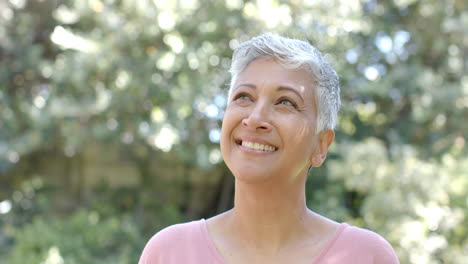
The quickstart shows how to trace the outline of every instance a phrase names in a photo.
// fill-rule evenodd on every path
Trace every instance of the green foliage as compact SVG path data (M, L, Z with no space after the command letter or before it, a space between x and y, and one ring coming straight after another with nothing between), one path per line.
M15 246L11 252L6 263L12 264L19 263L62 263L65 259L65 263L133 263L137 262L143 244L138 229L129 217L121 216L105 219L101 219L100 215L96 212L89 212L79 210L71 215L62 219L48 217L47 215L35 218L32 223L27 225L16 231L15 238Z
M110 189L105 185L98 186L92 190L89 201L84 205L70 213L64 212L57 212L56 202L53 198L58 192L49 186L45 186L40 178L36 177L22 184L22 188L15 193L12 203L12 210L0 219L0 251L5 258L6 264L22 263L26 262L31 263L75 263L136 263L145 243L149 239L149 235L143 235L142 220L138 215L133 213L138 206L136 199L137 190L131 189ZM171 223L183 221L179 213L171 204L159 205L150 200L142 202L150 212L157 212L150 216L153 220L148 233L151 234Z
M356 223L387 234L387 239L402 247L397 249L401 259L410 259L416 255L426 263L432 258L442 260L451 259L454 264L464 259L464 253L459 249L452 250L453 243L461 245L466 244L466 236L463 237L468 221L465 215L466 205L466 197L465 192L468 188L468 179L466 175L468 168L468 159L448 153L444 155L440 161L435 160L427 161L421 160L412 146L400 146L392 148L392 153L388 153L381 141L374 138L369 138L363 142L350 144L342 144L337 152L354 154L344 156L343 162L331 161L330 166L330 175L337 179L343 179L347 190L363 194L364 198L360 207L362 219ZM403 250L408 248L415 250L411 252ZM392 162L388 159L390 155Z
M308 39L327 55L341 77L343 103L336 139L324 168L313 169L307 186L309 203L312 209L331 218L370 228L387 237L396 249L402 263L466 263L468 225L467 192L468 77L467 73L468 9L464 0L336 1L214 1L208 0L174 1L92 0L0 1L0 255L7 254L11 263L39 263L48 258L63 258L65 263L134 263L145 241L157 230L171 223L208 216L229 207L232 188L229 171L221 162L218 144L232 49L252 36L267 31Z

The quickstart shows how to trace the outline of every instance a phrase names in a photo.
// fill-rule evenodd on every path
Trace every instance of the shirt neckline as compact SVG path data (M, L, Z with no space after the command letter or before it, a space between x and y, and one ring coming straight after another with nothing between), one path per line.
M224 264L226 263L224 259L221 255L216 248L216 247L213 240L211 238L209 234L207 224L205 219L203 217L199 222L200 231L202 235L202 236L209 248L209 250L214 259L220 263Z
M215 259L220 263L224 264L226 263L224 259L218 251L214 243L209 234L207 225L206 221L203 217L199 222L200 231L202 236L209 248L210 253L213 257ZM324 248L320 252L311 262L313 264L319 263L320 260L328 253L342 233L345 228L349 226L347 223L340 223L335 232L333 236Z
M314 264L319 263L330 250L334 245L343 232L344 229L349 226L347 223L341 223L336 230L335 233L332 238L327 244L321 251L313 260L311 263Z

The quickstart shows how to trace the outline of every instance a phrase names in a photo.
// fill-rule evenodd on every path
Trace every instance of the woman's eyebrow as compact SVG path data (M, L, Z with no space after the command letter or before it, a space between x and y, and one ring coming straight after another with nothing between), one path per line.
M304 100L300 94L297 90L291 87L287 86L279 86L277 89L277 91L285 90L290 91L296 94L302 101L303 104L304 102Z
M302 103L304 103L304 100L300 93L295 89L289 86L281 85L276 90L276 91L280 91L284 90L293 92L294 93L301 99ZM237 85L235 89L233 90L237 90L239 87L243 86L248 87L254 89L258 88L257 87L256 85L248 83L243 83L245 84L241 84ZM302 86L301 88L303 88Z
M238 89L239 87L244 86L249 87L254 89L258 88L253 84L246 83L244 84L240 84L237 86L236 86L234 90Z

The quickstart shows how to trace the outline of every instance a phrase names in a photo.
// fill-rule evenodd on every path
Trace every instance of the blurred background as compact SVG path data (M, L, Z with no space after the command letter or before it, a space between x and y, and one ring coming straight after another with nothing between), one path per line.
M288 1L266 0L178 0L0 0L0 264L27 263L56 264L67 263L136 263L145 243L156 232L167 225L209 217L232 207L233 177L223 163L219 148L220 131L229 80L228 70L233 49L253 36L268 31L308 40L325 54L341 77L343 103L335 142L324 166L312 170L307 187L309 207L324 216L377 231L393 245L402 263L468 263L468 150L468 3L463 0L403 0L387 1L365 0L294 0Z

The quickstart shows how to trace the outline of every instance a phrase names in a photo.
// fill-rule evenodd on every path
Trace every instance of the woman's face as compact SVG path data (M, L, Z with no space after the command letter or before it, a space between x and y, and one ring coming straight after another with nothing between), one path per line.
M315 135L317 114L315 102L314 79L303 69L287 69L273 59L260 58L254 61L239 75L233 86L224 117L221 136L221 150L225 162L238 180L253 182L264 181L276 176L292 180L300 176L305 175L310 164L314 164L314 156L320 155L320 136Z

